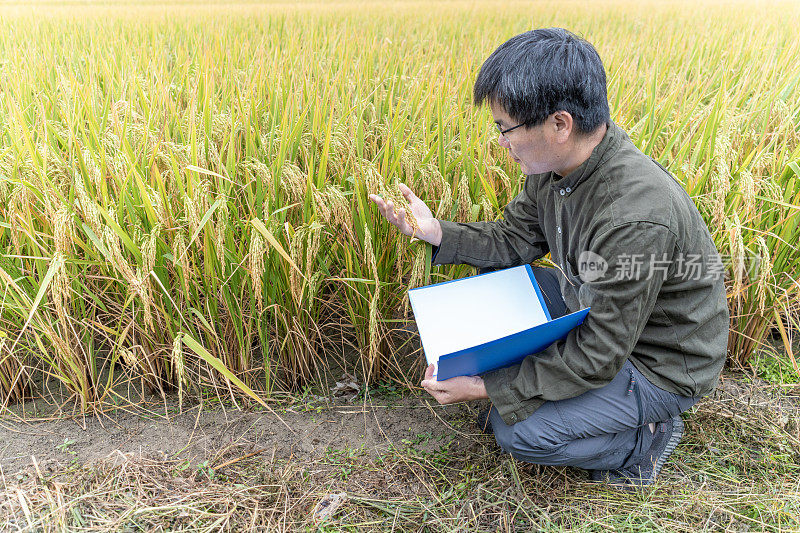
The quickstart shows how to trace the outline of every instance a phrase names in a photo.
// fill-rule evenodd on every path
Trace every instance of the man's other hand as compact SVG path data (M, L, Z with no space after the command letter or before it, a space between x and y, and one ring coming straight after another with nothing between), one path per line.
M483 379L478 376L463 376L455 377L442 381L436 381L433 376L434 370L434 365L430 364L426 370L424 379L421 383L422 387L441 404L449 404L462 402L471 400L484 399L488 398Z
M425 203L419 198L404 184L399 184L400 191L409 203L413 215L420 229L415 234L412 226L407 222L405 209L401 208L396 211L394 203L390 200L386 202L380 195L370 194L369 197L378 207L383 216L392 224L398 228L401 233L421 239L435 246L440 246L442 235L441 226Z

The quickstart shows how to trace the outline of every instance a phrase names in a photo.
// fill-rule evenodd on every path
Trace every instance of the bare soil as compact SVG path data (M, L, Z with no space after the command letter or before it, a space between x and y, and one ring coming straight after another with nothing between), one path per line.
M223 454L235 449L244 454L256 451L272 459L308 462L342 450L359 450L368 456L374 457L403 442L454 430L476 412L476 405L433 406L424 397L392 397L361 402L327 398L309 402L296 402L291 407L266 411L196 403L178 410L177 398L167 397L168 403L140 404L84 416L17 417L15 413L0 417L0 467L6 476L31 466L34 458L41 468L52 471L71 463L86 464L107 457L115 451L187 461L192 466L214 461ZM477 428L471 427L466 430L474 434Z

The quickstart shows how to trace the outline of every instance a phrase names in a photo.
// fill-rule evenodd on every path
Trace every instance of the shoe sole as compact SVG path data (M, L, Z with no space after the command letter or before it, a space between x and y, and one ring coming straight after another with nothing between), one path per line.
M673 418L673 424L672 433L664 449L657 459L651 476L647 484L652 484L659 474L666 461L671 455L676 448L682 437L684 432L684 423L680 416L678 416Z

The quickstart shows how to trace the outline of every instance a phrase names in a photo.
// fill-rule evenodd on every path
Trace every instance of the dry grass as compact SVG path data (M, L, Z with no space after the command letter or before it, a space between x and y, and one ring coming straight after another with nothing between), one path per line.
M718 391L687 414L687 434L656 486L631 495L589 482L585 473L577 469L539 467L516 462L500 452L491 440L475 434L472 419L449 418L439 434L423 433L377 452L360 448L331 449L313 461L295 461L249 446L224 446L201 463L189 465L166 457L114 454L93 464L44 468L32 464L17 476L5 471L0 497L0 520L8 531L165 531L288 531L317 529L309 513L324 494L345 491L349 501L322 530L419 531L575 530L766 531L800 531L800 423L797 390L751 383L726 375Z

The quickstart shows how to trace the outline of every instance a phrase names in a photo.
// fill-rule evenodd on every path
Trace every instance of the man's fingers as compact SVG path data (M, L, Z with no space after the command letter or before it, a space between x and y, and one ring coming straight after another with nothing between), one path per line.
M402 183L401 182L398 186L398 187L400 191L406 199L410 201L416 198L416 196L413 192L409 187Z
M426 368L425 374L424 377L425 380L431 380L433 377L435 366L432 362Z
M425 387L425 389L437 402L441 404L446 403L447 399L447 392L433 388Z

